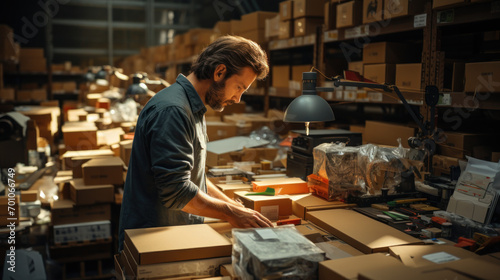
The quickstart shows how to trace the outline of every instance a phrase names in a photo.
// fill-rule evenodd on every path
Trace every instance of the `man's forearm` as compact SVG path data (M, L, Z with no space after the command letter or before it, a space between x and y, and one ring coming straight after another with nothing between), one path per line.
M238 206L243 206L230 198L221 191L208 179L206 179L207 189L207 193L211 196L221 200L232 204Z

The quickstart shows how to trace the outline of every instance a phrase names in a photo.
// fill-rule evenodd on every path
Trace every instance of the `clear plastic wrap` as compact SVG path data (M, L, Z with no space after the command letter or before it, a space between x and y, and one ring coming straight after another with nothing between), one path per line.
M329 200L340 199L345 199L349 196L380 195L382 188L387 188L389 194L396 193L396 188L401 182L401 173L407 171L410 167L409 161L405 159L407 153L405 149L400 146L396 148L385 147L369 144L353 147L345 146L345 143L324 143L314 148L313 153L314 159L313 174L328 180L329 184L327 196L323 190L322 196ZM312 188L314 192L314 186Z
M313 243L298 232L293 225L283 226L284 227L268 228L242 229L233 229L232 233L234 240L233 245L232 262L235 272L242 280L265 279L317 279L319 262L325 260L325 253Z

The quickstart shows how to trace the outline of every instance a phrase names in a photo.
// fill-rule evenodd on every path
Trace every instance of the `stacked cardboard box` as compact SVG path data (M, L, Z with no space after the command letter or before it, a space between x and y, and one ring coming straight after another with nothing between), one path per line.
M362 0L354 0L348 2L337 4L336 21L336 28L344 28L357 26L361 24L362 18Z
M277 13L273 12L258 11L252 13L246 14L241 17L240 31L240 35L257 43L262 44L267 41L265 28L266 26L266 19L270 19L276 17Z
M59 129L60 107L28 106L25 106L19 112L35 121L38 128L40 137L45 138L51 146L53 148L55 148L54 141L58 134Z
M187 278L198 276L210 277L215 276L216 270L220 265L231 263L231 257L232 243L208 224L191 225L168 227L136 229L125 230L124 249L121 254L118 262L126 277L131 277L139 279L148 278L163 278L181 275Z
M19 52L20 48L19 44L14 42L13 29L6 25L0 25L0 61L13 62L17 63L19 59Z
M43 48L21 48L19 56L19 72L39 72L43 73L47 72L47 62L44 56L44 52Z

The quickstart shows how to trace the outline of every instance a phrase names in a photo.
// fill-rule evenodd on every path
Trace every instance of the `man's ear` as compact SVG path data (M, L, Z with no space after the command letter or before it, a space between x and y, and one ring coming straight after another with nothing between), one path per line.
M221 64L217 66L214 72L214 81L218 82L224 79L225 75L226 75L227 69L225 65L223 64Z

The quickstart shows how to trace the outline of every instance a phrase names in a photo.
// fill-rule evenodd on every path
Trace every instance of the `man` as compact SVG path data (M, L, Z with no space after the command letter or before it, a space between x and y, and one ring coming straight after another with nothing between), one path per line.
M271 222L258 212L246 208L229 198L216 188L205 176L206 144L207 140L204 114L207 106L221 112L224 107L240 101L242 95L257 78L262 79L269 73L266 54L256 43L238 36L224 36L211 43L199 56L192 66L192 72L186 77L180 74L174 84L158 93L149 101L141 112L138 120L124 189L119 228L119 251L123 249L124 229L203 223L203 217L219 218L227 221L235 227L272 227Z

